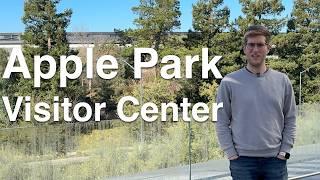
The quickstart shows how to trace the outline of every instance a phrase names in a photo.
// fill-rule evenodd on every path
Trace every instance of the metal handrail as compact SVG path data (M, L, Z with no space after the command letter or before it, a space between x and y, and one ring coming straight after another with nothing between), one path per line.
M293 180L305 178L313 176L320 175L320 172L313 172L315 173L311 173L307 174L294 177L289 178L289 180Z

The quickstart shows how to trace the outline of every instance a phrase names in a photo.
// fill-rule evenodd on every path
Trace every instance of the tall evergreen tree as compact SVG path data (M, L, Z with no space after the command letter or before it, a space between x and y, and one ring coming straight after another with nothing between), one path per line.
M140 0L140 5L132 8L133 12L140 16L133 21L137 25L138 29L132 31L132 35L138 40L139 40L141 45L154 48L156 50L158 50L160 45L164 42L169 32L171 32L176 28L180 28L180 22L179 18L181 14L180 9L180 4L179 0Z
M24 13L22 20L25 25L25 31L22 37L24 41L23 51L25 56L30 73L34 74L34 56L37 55L43 56L44 55L51 55L56 61L57 66L56 68L56 72L53 78L46 80L42 80L39 88L35 88L33 84L33 80L20 78L19 87L19 95L27 95L31 96L31 106L40 101L49 102L47 103L53 102L53 96L60 96L60 102L64 98L69 98L73 106L80 100L84 92L79 80L68 80L66 88L60 88L59 79L60 71L60 55L76 55L76 52L69 49L69 45L66 36L66 29L70 22L72 11L68 9L60 13L57 12L57 5L61 0L26 0L24 3ZM60 135L59 142L56 147L57 152L63 156L66 152L65 136L64 136L66 128L62 127L59 133ZM49 63L41 63L41 71L46 73L49 69ZM67 68L68 72L73 72L75 68L74 64L68 63ZM60 113L61 118L63 113Z
M223 0L199 0L193 7L192 13L193 17L193 26L194 30L199 32L201 33L202 45L203 45L209 48L213 47L213 45L212 41L213 37L219 33L223 32L228 26L229 22L230 11L226 6L222 8L219 7L223 4Z
M66 88L59 88L59 83L60 55L73 55L77 53L69 49L69 45L66 36L66 29L70 22L72 11L68 9L58 14L56 6L61 0L28 0L24 2L24 13L22 20L25 25L25 31L22 37L24 44L23 49L30 72L32 75L34 71L33 67L34 55L50 55L55 58L57 65L56 75L52 78L48 80L41 80L41 88L33 88L33 80L20 78L20 83L21 87L18 93L25 95L37 95L37 100L52 100L53 96L60 95L60 97L69 97L74 103L78 97L82 95L82 89L78 80L69 80ZM46 65L44 62L41 66L41 72L47 72L49 67L48 62ZM72 72L74 64L68 63L68 70Z
M294 6L293 11L291 15L292 16L288 24L289 24L288 29L292 31L303 32L319 32L320 30L320 1L318 0L297 0L294 2Z
M293 10L291 14L291 17L287 25L288 29L288 33L284 35L285 37L277 41L280 44L288 44L285 46L279 46L279 52L284 52L291 55L290 60L296 62L297 66L292 72L294 75L296 81L295 86L298 98L299 86L299 78L300 72L304 72L302 75L302 102L314 102L320 100L319 92L320 94L320 66L316 65L320 63L320 51L319 53L320 45L320 1L316 0L296 0L294 4Z
M193 6L193 27L196 32L189 32L187 38L184 39L187 48L191 50L192 54L201 54L201 48L208 47L209 49L209 59L216 55L220 55L224 57L217 65L224 76L226 74L235 69L230 66L237 68L238 66L237 60L235 56L239 53L239 37L232 27L229 22L230 11L228 7L222 5L224 0L198 0ZM182 86L182 94L188 97L193 102L198 102L200 101L205 102L209 101L203 96L201 96L200 87L204 84L210 84L216 80L212 74L210 74L208 79L202 79L201 75L202 67L201 63L193 63L193 78L181 82Z
M237 24L238 24L242 32L246 30L249 25L256 25L258 24L263 25L267 27L274 33L278 33L285 24L285 19L283 18L276 18L276 16L279 16L284 10L285 9L280 0L240 0L240 2L242 6L242 11L244 15L244 17L240 16L237 20Z

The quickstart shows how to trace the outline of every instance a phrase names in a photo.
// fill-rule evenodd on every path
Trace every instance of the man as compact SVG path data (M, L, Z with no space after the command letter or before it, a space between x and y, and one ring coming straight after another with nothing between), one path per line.
M296 125L296 108L293 90L289 78L284 74L267 67L265 60L271 48L270 44L271 34L264 26L255 25L249 27L244 37L244 44L243 48L247 63L245 67L224 77L219 87L217 98L217 103L223 103L223 108L218 109L217 118L216 129L220 145L230 161L230 168L232 179L242 179L246 180L255 179L266 179L279 180L288 178L286 162L290 155L290 150L292 149L295 137Z

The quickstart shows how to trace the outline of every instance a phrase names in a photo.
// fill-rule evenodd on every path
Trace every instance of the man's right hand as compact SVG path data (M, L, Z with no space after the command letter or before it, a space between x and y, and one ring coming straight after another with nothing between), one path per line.
M237 155L235 155L227 159L231 160L235 160L239 158L239 156Z

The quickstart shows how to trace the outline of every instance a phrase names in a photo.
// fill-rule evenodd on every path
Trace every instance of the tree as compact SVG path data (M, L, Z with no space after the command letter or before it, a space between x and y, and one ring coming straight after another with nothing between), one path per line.
M52 78L48 80L42 80L40 88L33 88L33 80L25 79L21 77L19 81L20 88L19 93L21 95L32 95L32 103L39 100L43 100L52 101L53 96L68 97L75 104L78 98L83 95L83 91L78 80L69 80L66 88L59 88L60 61L58 61L61 55L76 55L75 51L69 49L69 45L66 36L66 29L70 22L72 11L68 9L58 14L56 7L60 0L27 0L24 4L24 13L22 20L25 25L25 31L22 37L24 44L23 48L29 70L32 75L34 70L33 67L34 61L33 59L35 55L50 55L56 59L57 67L56 75ZM41 66L41 72L47 72L49 68L49 64L44 62ZM71 73L74 68L74 64L68 63L67 68Z
M163 43L169 32L171 32L176 28L180 28L180 22L179 18L181 14L180 9L180 4L178 0L140 0L140 5L132 8L133 12L140 16L133 21L137 25L138 29L131 31L131 35L139 41L138 44L153 48L156 50L158 50L161 43Z
M55 76L50 79L41 81L41 86L38 88L33 87L33 80L25 79L22 76L19 80L19 95L26 95L31 96L31 107L36 102L42 101L47 102L52 102L54 96L64 97L59 99L69 98L73 106L83 97L84 93L83 89L80 85L79 79L73 80L68 80L67 83L66 88L60 88L59 85L60 63L58 60L61 55L74 55L78 53L69 49L69 45L66 36L66 29L70 22L72 11L68 9L60 13L57 12L57 5L61 0L28 0L24 2L24 13L22 20L25 25L25 31L22 37L24 44L23 48L28 67L32 75L34 71L33 67L35 55L51 55L56 61L57 66ZM66 152L65 136L61 136L56 147L59 154L64 155ZM41 72L47 72L49 68L49 64L44 62L41 66ZM76 69L74 64L68 63L67 68L68 72L72 72ZM59 134L65 134L66 128L62 127ZM38 124L35 121L34 124Z
M228 26L229 22L230 11L226 6L222 8L218 8L222 5L223 1L224 0L199 0L193 7L192 13L193 17L193 26L194 30L200 32L201 34L201 38L203 42L202 45L203 45L209 48L213 47L212 39L219 33L223 32Z
M297 63L297 67L291 71L295 78L296 86L295 85L296 92L300 92L299 91L299 76L300 72L304 71L314 64L319 63L320 53L319 51L320 47L320 20L320 2L316 0L296 0L294 4L293 10L291 14L291 17L287 25L289 34L288 32L285 36L287 36L277 42L286 42L286 48L279 47L279 52L284 52L290 55L292 57L288 59ZM319 66L316 66L302 74L302 97L303 101L308 102L315 102L320 100L318 95L320 91L320 75L319 77L320 70ZM299 94L297 93L296 98ZM289 49L291 51L286 51ZM290 48L287 47L294 47Z
M297 101L299 98L299 80L300 72L305 71L302 75L302 99L306 102L316 102L320 100L318 95L320 91L320 67L312 65L319 63L320 53L319 54L320 35L319 33L311 32L299 33L301 32L289 32L285 34L279 34L272 39L272 44L275 44L274 54L276 54L278 58L274 59L268 59L268 63L271 68L287 73L292 82L295 93L296 99ZM309 70L307 69L312 66Z
M152 71L148 71L145 75L144 80L139 82L134 82L130 85L124 90L123 96L127 96L129 95L134 97L141 101L140 104L141 106L137 106L132 104L127 104L124 109L124 113L128 115L132 115L132 113L140 111L139 109L142 105L147 102L151 102L157 105L157 107L161 107L161 103L175 102L176 96L180 89L180 87L178 83L174 81L169 81L158 77L155 79ZM167 122L161 122L161 115L153 122L145 123L140 119L134 123L129 124L131 130L130 131L134 134L141 133L145 135L142 137L146 142L157 136L161 135L163 132L163 128L169 125L170 121L171 115L169 115ZM145 129L141 132L140 126L142 122ZM169 108L168 112L170 113L171 109Z
M320 1L316 0L297 0L294 2L294 6L293 11L291 15L291 18L288 24L288 28L290 31L307 32L319 32L320 30Z
M217 41L217 37L225 31L229 25L229 20L230 10L226 7L220 7L224 0L199 0L193 6L192 12L193 18L193 28L195 32L189 30L187 37L183 39L186 47L190 50L185 54L201 54L202 48L209 48L209 59L216 55L221 55L218 49L220 46L219 42ZM180 95L177 97L179 102L184 97L188 97L191 102L206 102L209 100L204 97L200 95L200 88L203 83L210 83L214 78L212 74L210 74L208 79L202 79L201 75L202 67L201 63L197 62L193 64L192 73L192 79L183 79L179 81L182 86Z
M8 56L9 56L8 52L4 49L0 48L0 70L1 76L3 75L6 65Z
M92 89L90 95L92 101L97 102L105 102L106 104L106 118L114 118L116 113L117 99L118 97L122 95L123 92L127 87L125 76L125 67L127 66L124 62L120 60L121 47L118 46L114 44L108 44L104 43L104 44L97 45L94 52L94 56L97 57L101 57L101 56L106 54L111 55L118 58L118 65L119 67L117 71L117 76L109 80L106 80L101 78L96 75L94 75L95 77L92 85Z
M191 54L201 54L201 48L208 47L209 49L209 59L216 55L220 55L224 57L217 65L220 71L223 75L235 69L229 67L238 67L237 57L239 56L239 50L241 38L229 22L230 11L228 7L221 7L223 3L223 0L199 0L193 7L193 27L196 32L189 32L184 40L186 46L190 51ZM191 102L206 102L209 100L201 95L200 88L204 83L210 83L217 80L210 74L208 79L202 79L201 74L202 69L200 63L195 63L193 66L193 79L184 80L180 83L183 85L182 92L183 95L191 99Z
M16 74L13 74L9 79L5 79L1 78L1 79L0 82L0 92L1 96L6 96L8 97L10 102L11 102L15 99L13 98L16 88L16 82L17 78ZM5 127L7 127L9 124L8 117L5 115L7 114L2 100L0 102L0 128ZM2 77L2 76L4 72L9 54L5 49L0 49L0 72L1 76Z
M240 16L236 21L240 28L243 33L246 30L248 26L253 25L258 25L258 24L266 26L269 29L274 33L278 33L281 29L285 23L285 19L283 18L278 19L274 16L279 16L284 10L285 9L281 2L282 1L276 0L240 0L240 2L242 6L242 12L244 13L245 17ZM272 18L269 17L274 17Z

